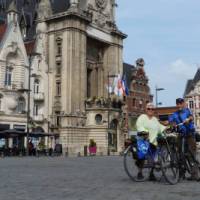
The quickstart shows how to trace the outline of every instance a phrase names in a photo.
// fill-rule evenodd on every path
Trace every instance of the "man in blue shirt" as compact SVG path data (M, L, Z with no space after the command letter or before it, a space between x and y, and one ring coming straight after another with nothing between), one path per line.
M188 135L194 136L195 134L195 128L193 120L193 117L191 112L187 107L186 109L184 99L180 98L179 98L177 99L176 100L176 104L178 108L178 110L172 114L169 118L169 122L173 124L178 125L178 132L183 136L190 136ZM180 125L178 124L182 124Z
M178 110L172 114L169 118L169 123L177 127L178 131L178 133L180 133L178 140L179 146L180 149L181 145L181 137L184 137L186 140L187 145L188 143L188 147L193 154L194 155L196 155L196 147L195 132L195 128L191 111L187 108L186 108L184 100L185 99L179 98L177 99L176 100L176 104L178 108ZM193 180L199 180L197 167L194 166L192 170L191 177L188 179ZM184 177L184 174L180 174L183 175Z

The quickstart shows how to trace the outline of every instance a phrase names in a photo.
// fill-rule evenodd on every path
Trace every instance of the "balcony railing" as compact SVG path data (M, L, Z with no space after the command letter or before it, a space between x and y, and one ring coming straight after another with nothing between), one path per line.
M40 115L35 115L33 116L33 120L36 122L43 122L44 120L44 115L42 114L38 114Z
M110 100L103 98L105 99L86 100L86 102L85 100L86 109L91 108L105 108L120 109L122 108L123 102L120 100Z
M44 101L44 93L34 93L34 100L37 101Z
M24 83L22 82L14 81L10 83L7 83L1 84L0 88L6 90L18 91L26 89L25 88Z

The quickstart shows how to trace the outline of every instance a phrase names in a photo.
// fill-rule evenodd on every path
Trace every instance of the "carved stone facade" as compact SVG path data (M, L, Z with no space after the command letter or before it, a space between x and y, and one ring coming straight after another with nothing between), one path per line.
M192 111L197 131L199 131L200 129L200 67L195 74L193 79L188 80L186 85L184 93L184 97L186 104L187 107Z
M24 63L20 63L21 69L27 69L21 66L28 65L27 57L33 50L41 55L36 57L32 60L31 97L31 117L35 126L40 126L47 132L55 132L60 134L60 142L63 146L63 152L70 154L84 154L84 147L89 145L89 140L94 139L97 144L97 154L107 154L108 150L118 153L122 151L123 145L123 137L120 126L120 109L112 107L111 103L98 105L98 103L88 107L86 104L87 100L92 98L99 99L100 97L108 100L107 82L108 74L117 74L122 72L123 58L122 60L123 40L126 36L119 31L115 23L115 18L114 14L116 5L114 0L86 0L80 1L76 0L66 1L61 0L59 3L65 6L65 10L59 9L57 4L54 8L55 1L44 0L35 6L37 13L37 19L34 24L35 28L34 41L24 43L20 38L14 39L23 46L21 51L24 52ZM20 76L20 81L27 83L25 72L21 71ZM11 48L15 51L16 45L13 43ZM21 31L17 24L14 28ZM27 52L24 51L27 46ZM6 72L2 71L3 75Z
M152 94L151 96L150 88L148 84L148 78L145 72L144 66L145 64L144 60L141 58L136 60L136 66L131 65L127 64L124 64L124 74L127 76L130 94L126 97L126 107L124 113L125 116L127 129L131 131L135 131L136 130L135 125L136 120L141 113L142 115L145 111L146 103L148 102L152 102L153 98Z

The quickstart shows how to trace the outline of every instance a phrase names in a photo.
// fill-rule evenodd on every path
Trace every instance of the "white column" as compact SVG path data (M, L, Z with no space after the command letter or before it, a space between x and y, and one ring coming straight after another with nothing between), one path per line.
M45 147L48 148L48 138L49 137L45 136Z
M27 137L24 137L24 147L27 148Z
M8 141L8 147L11 148L13 147L13 138L9 138Z

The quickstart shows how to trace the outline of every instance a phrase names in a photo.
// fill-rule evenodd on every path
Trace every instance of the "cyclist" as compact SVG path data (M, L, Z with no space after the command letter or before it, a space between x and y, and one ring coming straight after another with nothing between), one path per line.
M144 114L140 115L138 119L137 118L136 127L138 132L147 132L149 135L150 147L152 151L156 151L157 139L158 134L163 132L166 128L166 127L159 123L158 119L154 116L155 112L155 108L153 104L154 103L147 103L146 108L146 114ZM138 173L137 177L138 179L142 179L144 178L142 172L144 164L144 160L142 159L137 159L136 164L138 168ZM152 168L149 176L149 180L153 181L156 180L155 176L153 172L153 170Z
M177 126L177 130L180 134L178 138L178 146L180 150L181 141L181 137L185 137L188 147L195 157L196 155L196 147L195 134L195 130L192 113L191 112L188 108L186 108L185 102L183 98L177 98L176 100L176 104L178 108L179 109L170 116L169 117L169 123L174 126ZM190 180L198 180L199 182L198 168L195 166L193 166L191 176L189 179ZM183 171L181 171L180 174L180 176L184 177L185 176ZM180 124L182 125L177 125Z

